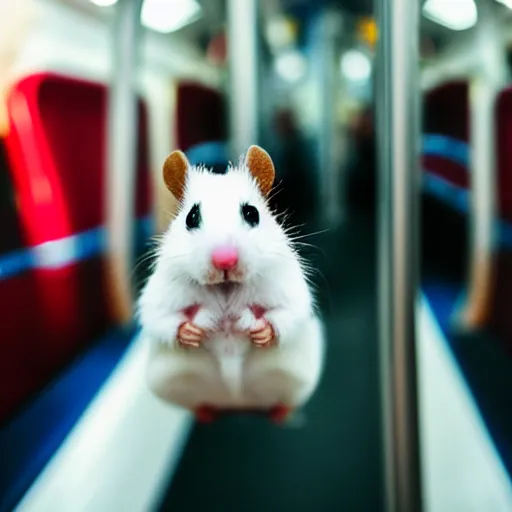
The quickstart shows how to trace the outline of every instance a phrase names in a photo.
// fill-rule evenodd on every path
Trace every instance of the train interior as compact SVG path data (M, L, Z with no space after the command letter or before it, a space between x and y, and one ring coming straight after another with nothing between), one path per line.
M258 78L258 143L270 153L276 165L279 192L273 198L277 211L288 211L292 225L300 226L305 256L315 269L314 286L328 335L325 373L314 397L289 425L280 428L258 418L235 415L203 426L190 413L154 398L145 382L146 345L141 341L136 320L125 322L112 303L108 231L109 201L109 112L115 61L116 16L123 0L0 0L0 511L48 511L245 510L384 510L377 284L377 224L379 172L375 116L376 95L375 58L379 34L373 0L264 0L256 2L257 54ZM416 317L423 491L428 511L512 511L512 88L511 84L512 4L509 0L421 0L419 86L421 98L420 231L421 273ZM234 16L233 0L143 0L137 53L133 203L131 284L137 294L151 269L155 237L167 228L176 204L162 185L162 164L172 149L182 149L190 161L224 172L231 155L234 50L238 42L229 39L230 25L244 22Z

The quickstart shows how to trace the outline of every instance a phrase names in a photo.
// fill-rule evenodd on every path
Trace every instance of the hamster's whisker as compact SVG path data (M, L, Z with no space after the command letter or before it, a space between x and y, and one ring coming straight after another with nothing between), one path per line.
M295 225L287 227L286 226L283 230L284 234L289 238L293 238L302 234L302 229L305 225L306 224L301 225Z
M161 257L165 258L166 261L173 261L190 257L191 255L191 253L190 252L186 252L184 253L168 255L164 255Z
M173 219L177 214L177 212L173 213L168 211L169 210L164 209L160 210L167 215L169 216L169 218Z
M283 228L284 232L292 226L285 226L286 222L287 222L291 219L292 215L288 210L283 211L285 212L279 212L281 213L274 212L274 218L280 222L281 222L281 227Z
M154 258L154 260L150 266L150 270L153 271L155 266L157 262L157 254L150 252L137 260L132 271L130 275L130 279L133 278L138 269L144 264Z
M301 242L294 242L292 245L298 252L303 251L303 252L308 251L312 252L310 253L320 254L325 257L327 256L325 249L322 248L318 246L312 244Z
M329 232L330 230L329 228L325 228L327 229L316 231L318 232L309 233L296 237L292 238L291 241L294 242L298 240L301 240L310 237L315 236Z
M266 201L268 203L273 200L276 196L284 190L282 181L281 181L275 185L274 186L270 194L267 196Z

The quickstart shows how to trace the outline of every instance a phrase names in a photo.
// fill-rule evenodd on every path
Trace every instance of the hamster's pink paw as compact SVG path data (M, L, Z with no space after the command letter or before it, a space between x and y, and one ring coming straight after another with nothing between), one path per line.
M266 319L262 318L263 319L258 320L255 326L250 330L250 334L252 342L255 346L263 348L267 348L273 346L276 340L274 328Z
M186 322L181 325L179 329L177 338L180 345L186 348L198 348L203 340L205 335L203 330L199 328L190 322Z

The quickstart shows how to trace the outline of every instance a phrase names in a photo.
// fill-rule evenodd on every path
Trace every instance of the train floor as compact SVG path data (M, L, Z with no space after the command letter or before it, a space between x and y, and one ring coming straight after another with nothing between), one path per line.
M458 329L455 320L456 314L460 307L460 298L465 292L468 271L467 262L468 233L469 229L468 216L455 211L450 205L430 196L423 196L422 207L422 244L423 251L422 274L422 290L435 315L437 321L442 330L445 340L454 356L477 405L483 420L509 474L512 479L512 408L503 405L509 403L512 386L512 358L510 353L508 340L486 327L478 332L465 332Z
M452 322L453 312L457 310L458 300L465 284L454 276L441 275L430 268L424 273L423 290L441 328L447 344L456 360L476 403L495 446L512 480L512 409L504 405L510 403L510 391L512 387L512 360L504 342L495 335L485 330L480 332L468 333L458 330Z
M377 512L382 508L381 440L376 317L376 279L374 222L360 214L338 230L308 239L319 248L310 255L320 271L318 278L319 298L327 328L328 346L326 369L319 390L305 409L302 423L283 428L274 426L263 419L247 417L225 418L209 425L196 425L161 503L160 510L218 510L224 512L237 511L306 511L371 510Z

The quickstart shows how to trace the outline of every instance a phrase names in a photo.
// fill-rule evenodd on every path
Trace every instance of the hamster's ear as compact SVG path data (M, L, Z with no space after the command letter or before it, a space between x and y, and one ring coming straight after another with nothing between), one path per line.
M259 146L253 145L249 149L246 155L245 163L254 179L255 179L263 196L267 196L271 190L275 179L275 170L273 162L268 153Z
M184 194L187 174L189 166L188 160L184 153L178 150L171 153L165 160L163 168L163 179L168 189L178 201L182 200Z

